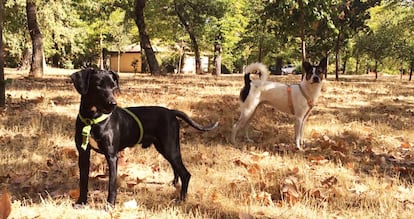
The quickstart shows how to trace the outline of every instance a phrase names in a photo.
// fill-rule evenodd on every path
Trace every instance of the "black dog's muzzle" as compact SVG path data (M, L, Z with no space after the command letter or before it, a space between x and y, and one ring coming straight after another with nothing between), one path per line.
M106 113L110 113L116 109L117 105L117 101L115 100L109 100L111 101L107 101L102 108L102 112L108 114Z

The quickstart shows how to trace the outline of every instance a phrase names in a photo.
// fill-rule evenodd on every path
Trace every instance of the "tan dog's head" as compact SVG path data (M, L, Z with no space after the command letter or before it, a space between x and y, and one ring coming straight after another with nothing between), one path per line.
M327 58L325 57L320 61L319 65L313 65L308 62L307 61L303 62L303 68L305 71L305 80L312 84L315 83L321 83L323 79L324 74L327 72Z

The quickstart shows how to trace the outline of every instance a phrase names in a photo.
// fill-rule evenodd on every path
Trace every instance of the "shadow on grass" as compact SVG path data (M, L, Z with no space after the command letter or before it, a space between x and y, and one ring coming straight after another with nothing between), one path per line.
M325 114L330 114L345 126L351 123L356 122L367 124L374 129L373 133L366 134L344 130L340 133L328 134L326 142L322 137L313 139L308 133L306 137L312 150L304 151L304 156L309 156L315 153L321 154L339 165L349 165L355 172L367 174L381 178L385 176L397 177L406 182L413 183L414 175L414 162L411 162L414 153L410 147L406 148L395 145L391 151L381 152L384 143L380 140L381 136L374 135L389 135L386 133L397 133L401 131L414 130L412 102L398 96L413 96L413 91L409 89L410 84L397 82L390 84L390 94L376 94L375 88L368 96L369 105L358 107L340 107L344 104L338 103L336 107L321 107L312 112L311 117L316 114L320 119ZM250 130L255 130L259 132L251 131L255 143L248 143L244 140L242 131L238 132L238 145L232 146L240 149L254 147L271 152L279 153L277 145L291 146L293 142L294 131L293 124L294 120L292 116L281 113L269 106L260 106L250 125ZM220 126L209 134L205 134L201 139L192 134L188 138L184 135L186 141L201 141L208 145L224 144L228 143L232 127L239 117L239 103L237 94L231 95L212 96L204 101L191 103L195 113L195 119L204 121L208 115L213 121L220 120ZM367 83L360 80L352 79L349 83ZM376 87L375 80L368 83ZM378 127L383 130L374 131Z
M16 133L12 136L2 138L14 158L2 162L0 166L0 178L2 182L8 184L11 192L18 198L41 202L41 197L51 196L56 199L68 196L69 190L78 188L78 176L72 172L77 172L77 155L62 153L59 142L54 142L49 136L73 136L75 120L67 116L40 112L26 116L38 104L38 100L13 100L16 104L15 111L6 112L1 122L6 126L16 126L16 131L27 130L28 123L39 129L28 133ZM393 154L375 151L380 143L374 137L356 132L342 132L344 133L330 134L326 137L307 137L311 150L304 151L302 156L309 157L315 154L323 155L327 159L339 165L345 165L357 172L381 178L385 176L399 176L402 180L412 183L414 166L410 161L414 156L412 152L400 148ZM239 117L239 107L238 92L233 95L205 95L201 102L186 97L194 120L204 125L219 121L218 129L203 133L194 130L181 122L181 144L194 144L199 143L211 147L228 144L232 127ZM369 122L386 127L394 131L413 129L412 124L413 111L410 107L411 102L394 98L394 102L372 103L368 106L356 108L335 107L327 108L317 108L311 115L333 114L343 125L354 121ZM279 153L274 146L281 144L292 145L294 133L292 117L267 106L260 106L251 124L251 132L256 144L248 143L242 138L242 133L238 136L239 145L231 146L241 150L251 147L287 156L298 152ZM187 77L175 76L169 84L164 84L164 77L140 78L122 82L121 91L127 93L146 92L150 95L167 95L177 87L206 86L226 87L228 82L207 76L204 81L191 80ZM149 209L158 209L171 205L173 191L167 189L168 185L150 186L145 184L133 189L120 187L120 196L133 195ZM59 90L67 90L73 92L73 86L67 78L32 80L27 79L17 80L11 85L13 89L44 88L51 92ZM180 207L187 212L208 212L208 216L227 217L237 217L236 213L217 205L206 203L199 203L191 199ZM92 177L90 183L92 199L98 202L106 199L107 189L107 179ZM69 96L52 98L62 106L74 104L79 101L79 96ZM403 90L399 95L414 95L410 92ZM35 153L41 158L31 158ZM74 143L66 146L74 149ZM349 83L359 83L350 79ZM147 187L152 187L151 191L146 191ZM150 87L151 83L158 87ZM36 117L41 113L44 117ZM237 75L237 80L243 79ZM102 165L107 166L105 161Z

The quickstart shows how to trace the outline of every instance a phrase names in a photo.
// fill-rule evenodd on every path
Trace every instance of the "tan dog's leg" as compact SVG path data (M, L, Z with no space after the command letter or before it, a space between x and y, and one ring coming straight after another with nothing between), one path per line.
M310 114L308 112L303 119L300 131L300 145L303 146L304 146L305 142L304 141L304 130L305 130L304 128L307 121L307 118L308 120Z
M253 102L247 106L245 105L241 107L241 113L239 119L234 125L232 131L231 141L234 145L236 142L236 137L237 133L240 129L245 128L245 134L249 141L251 141L251 139L249 139L247 134L248 132L247 126L251 120L255 112L259 101L255 101Z
M296 147L300 150L302 150L301 146L301 142L303 137L303 119L301 118L296 118L295 121L294 130L295 128L295 141Z

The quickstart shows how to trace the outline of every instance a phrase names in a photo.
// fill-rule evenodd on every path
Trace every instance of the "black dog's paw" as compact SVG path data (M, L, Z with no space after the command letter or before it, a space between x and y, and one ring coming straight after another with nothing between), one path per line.
M174 203L176 205L181 205L185 203L186 201L186 200L179 197L178 198L174 198L172 199L172 203Z
M107 212L111 212L115 209L115 205L108 202L105 202L107 203L103 206L103 210Z
M72 206L74 209L81 209L85 208L86 204L85 206L85 203L73 203Z
M80 209L85 207L87 203L86 199L78 198L78 199L74 204L73 202L72 207L76 209Z

